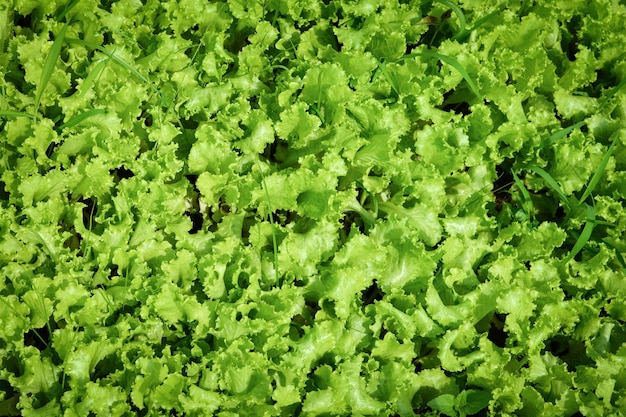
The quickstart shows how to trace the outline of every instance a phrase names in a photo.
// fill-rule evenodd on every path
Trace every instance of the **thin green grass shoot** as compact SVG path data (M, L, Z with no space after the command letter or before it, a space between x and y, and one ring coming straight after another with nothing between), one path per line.
M592 205L586 204L587 208L587 220L582 232L575 242L574 246L567 257L565 258L564 263L568 262L576 256L583 248L588 242L591 237L591 235L596 224L595 221L595 209Z
M95 213L95 204L92 204L90 211L88 222L88 227L87 229L89 234L92 234L93 222L94 217ZM91 254L91 246L86 238L82 240L86 243L83 249L83 257L84 259L88 259Z
M0 297L0 301L2 301L15 315L15 317L22 317L22 315L14 309L12 305L7 301L4 298ZM33 332L38 339L46 346L48 346L48 342L40 335L36 329L32 329ZM51 329L49 322L48 321L47 325L49 332ZM37 292L38 298L41 295ZM52 335L51 331L49 334ZM44 307L44 312L45 310L45 305Z
M33 332L37 338L42 343L47 347L48 346L48 342L42 337L36 329L32 329ZM47 326L50 327L48 322Z
M522 181L519 177L515 171L512 171L513 178L515 183L520 191L522 195L522 203L523 207L527 213L528 219L533 219L535 210L533 202L529 193Z
M456 35L452 39L454 40L466 31L466 19L464 14L462 10L458 6L451 2L447 0L433 0L444 5L448 7L456 14L459 21L459 29Z
M6 110L4 111L0 111L0 117L10 118L23 117L32 118L33 116L34 115L25 112Z
M106 66L110 61L111 59L107 57L107 58L99 61L95 66L89 73L82 83L77 94L77 98L82 98L89 90L94 83L98 80Z
M71 0L66 6L59 14L56 18L58 21L62 21L66 16L81 0Z
M102 284L100 284L100 288L102 296L106 303L109 308L109 310L112 314L115 310L115 308L110 298L106 293L105 288Z
M586 123L584 120L566 128L560 130L554 133L550 136L542 141L538 148L540 150L569 135L573 131L585 125Z
M79 114L73 117L69 120L61 125L57 128L60 130L73 127L79 124L85 120L89 118L97 115L106 113L106 109L90 109Z
M418 57L431 57L436 58L445 63L451 66L459 72L467 83L471 90L476 96L478 99L482 100L483 98L478 88L469 74L461 64L455 59L449 56L441 54L434 52L417 52L405 55L398 60L397 62L407 59Z
M557 182L548 172L541 168L535 165L529 165L524 168L531 170L542 177L546 184L556 192L567 210L570 211L572 207L569 200Z
M160 93L161 99L161 106L166 108L165 113L161 116L167 116L170 112L176 101L179 95L179 91L178 88L170 101L166 106L164 94ZM203 43L204 42L199 42L196 46L194 53L188 66L184 68L188 68L193 65L196 58ZM178 115L174 115L177 123L181 128L181 131L184 131L183 125ZM185 79L187 74L185 73L181 82L182 83Z
M623 80L608 92L608 94L603 97L600 101L599 105L600 107L604 107L610 99L616 95L626 84L626 78L623 79Z
M613 135L613 139L609 148L605 154L602 160L591 179L589 183L588 183L584 192L580 199L580 202L584 202L593 192L598 184L605 170L611 156L614 153L618 138L620 137L619 132L621 131L617 130Z
M273 211L271 205L269 193L262 168L259 165L259 170L261 177L261 179L266 198L268 211L268 215L271 226L272 239L273 251L273 259L275 275L276 283L279 283L278 257L278 249L275 223L272 215Z
M91 205L88 221L88 233L91 235L94 223L94 218L96 207L95 203ZM83 257L88 263L91 254L92 248L88 240L83 238L83 240L85 243L83 250ZM109 296L107 295L103 285L100 285L101 293L105 301L109 307L112 314L115 310L115 308Z
M470 206L478 201L479 201L485 197L484 192L490 190L493 195L501 191L508 189L514 182L510 182L503 185L493 190L493 184L488 184L475 191L467 200L461 203L460 207L463 208ZM504 174L498 175L498 179L501 179Z
M109 51L103 47L95 43L90 42L79 39L69 38L65 40L71 44L76 44L84 46L90 49L97 50L104 54L116 63L121 66L129 72L134 76L154 89L156 88L150 82L147 78L131 65L113 53Z
M602 241L608 248L613 250L615 254L616 258L623 268L626 270L626 262L620 252L619 248L606 240L608 239L603 239Z
M400 94L388 71L387 70L385 62L381 63L379 67L381 72L389 84L396 95L398 98Z
M42 72L40 80L37 86L35 101L35 105L33 113L33 119L36 120L41 101L42 96L49 82L59 57L65 37L66 30L69 24L65 23L58 35L56 36L45 62Z
M128 302L129 298L129 290L128 286L129 280L129 273L131 268L129 264L123 271L124 281L124 297L122 301L122 308L124 308L124 305Z
M33 289L37 295L37 297L40 303L40 306L43 312L46 317L46 329L48 330L48 334L49 334L51 338L53 333L50 323L50 319L49 318L51 314L48 314L44 299L40 292L33 288ZM45 341L40 335L36 333L38 338L46 345L44 346L48 346L48 342Z
M506 7L501 7L488 14L477 20L471 28L466 30L458 33L451 39L456 41L461 42L470 35L469 34L477 29L495 16L499 15Z

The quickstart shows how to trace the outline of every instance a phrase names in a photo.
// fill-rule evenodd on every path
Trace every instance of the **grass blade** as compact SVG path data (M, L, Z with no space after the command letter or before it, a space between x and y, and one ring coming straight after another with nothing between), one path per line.
M534 212L534 205L528 191L519 177L516 172L513 171L512 173L515 183L520 190L522 194L523 202L524 209L527 211L529 219L532 219Z
M0 117L5 117L9 118L18 117L23 117L32 118L33 116L34 115L25 112L15 111L5 110L7 111L0 111Z
M74 6L80 2L80 0L71 0L57 17L57 20L60 21L64 19L65 17Z
M539 146L539 149L542 149L567 136L573 131L585 125L586 123L584 120L566 128L560 130L553 134L542 142Z
M44 92L51 77L59 57L67 28L67 22L56 37L45 62L40 80L37 86L35 101L35 108L33 113L33 117L36 121L38 111L43 93Z
M462 35L466 30L466 21L465 16L462 10L458 6L447 0L434 0L450 8L456 14L459 21L459 29L456 35L452 38L453 40L457 37Z
M586 245L590 238L593 230L595 226L595 210L592 206L587 204L587 221L584 227L582 232L578 238L568 257L564 260L564 264L568 262L576 256L582 249Z
M463 66L455 59L446 55L441 54L434 52L417 52L415 53L407 54L398 60L398 61L416 57L420 56L427 57L434 57L451 66L457 70L461 74L476 97L482 100L482 97L476 85L473 80Z
M610 146L608 150L605 154L601 162L587 186L581 198L580 197L580 202L585 201L591 194L595 188L598 184L605 170L609 160L615 149L616 144L619 137L619 129L611 136L614 136Z
M608 248L613 250L618 261L622 266L625 270L626 268L626 262L620 252L618 248L614 245L607 241L607 239L603 239L602 241Z
M400 94L392 78L386 68L386 64L384 62L379 65L379 67L383 75L389 84L396 95L398 97L400 97Z
M82 98L89 90L92 84L94 84L96 80L101 74L107 64L111 60L108 58L102 60L98 62L81 84L79 90L76 95L77 98Z
M274 266L276 283L279 284L278 256L278 250L276 232L276 227L272 215L273 211L271 205L269 193L263 172L263 170L259 167L262 183L264 190L267 202L268 212L268 216L270 221L272 234L273 256L273 260Z
M69 43L78 44L86 47L92 49L98 50L116 63L124 68L133 75L142 81L152 86L149 80L132 66L122 59L118 57L113 53L107 50L101 46L97 44L90 42L85 41L80 39L68 38L67 41Z
M567 197L558 184L554 178L547 172L541 168L537 166L533 165L529 165L525 168L533 171L542 177L547 185L551 188L558 194L564 205L568 210L571 210L571 205Z
M72 118L57 128L61 130L75 126L79 124L86 119L93 116L106 113L106 109L90 109Z
M616 86L612 89L611 89L609 93L601 99L599 104L601 108L605 106L608 101L620 91L626 84L626 78L625 78Z
M471 28L466 30L458 33L451 39L456 41L461 42L473 31L477 29L485 23L495 16L499 15L506 7L501 7L488 14L477 20Z

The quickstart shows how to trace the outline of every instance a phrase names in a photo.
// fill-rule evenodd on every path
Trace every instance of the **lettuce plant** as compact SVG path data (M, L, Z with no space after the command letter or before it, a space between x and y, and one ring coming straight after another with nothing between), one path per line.
M626 228L625 35L626 6L617 1L344 0L170 0L12 0L0 6L0 415L31 416L342 416L487 415L510 416L618 416L626 413Z

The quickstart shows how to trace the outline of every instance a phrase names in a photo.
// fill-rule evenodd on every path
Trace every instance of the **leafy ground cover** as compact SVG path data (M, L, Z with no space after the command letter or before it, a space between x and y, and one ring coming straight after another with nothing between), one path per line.
M626 414L626 215L623 198L626 189L625 4L615 0L556 1L268 0L260 1L18 0L0 2L0 415L33 416L344 416L483 415L516 416L620 416Z

